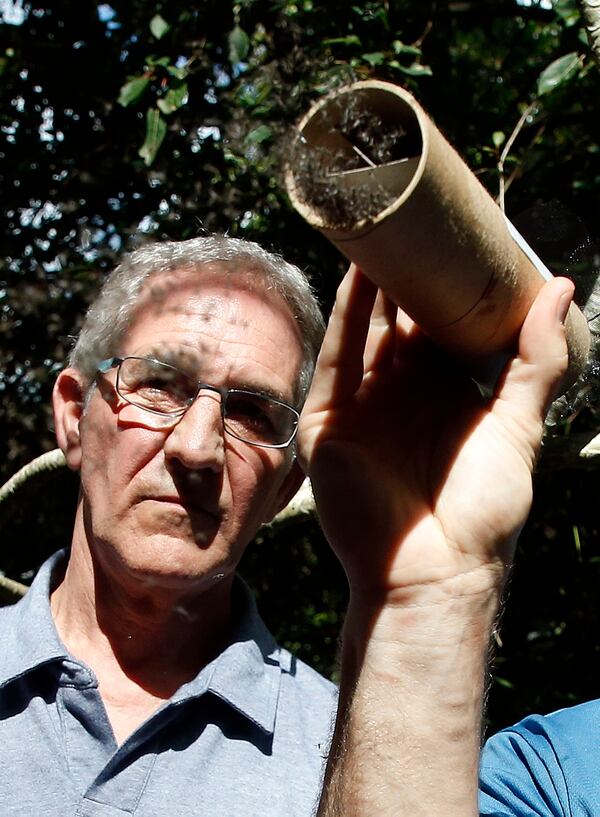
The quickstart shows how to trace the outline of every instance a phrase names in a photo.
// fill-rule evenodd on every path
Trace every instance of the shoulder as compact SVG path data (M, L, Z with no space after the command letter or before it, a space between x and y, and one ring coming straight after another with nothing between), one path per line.
M289 734L293 732L312 745L328 745L332 732L337 706L338 691L336 686L305 663L284 649L280 649L281 683L278 716L280 724L286 724L285 729Z
M572 808L572 803L598 803L600 799L600 782L597 775L597 764L600 759L600 700L595 700L584 704L555 712L545 716L533 715L493 736L486 744L482 757L480 773L481 814L524 815L573 815L587 813Z
M7 604L0 607L0 628L5 635L13 631L11 628L15 628L27 613L28 604L27 601L27 595L13 603Z
M283 648L280 648L280 665L282 669L283 681L287 688L300 700L309 703L312 709L323 708L329 711L336 706L338 691L336 685L327 679L315 670Z
M16 621L20 614L20 607L23 603L23 599L21 599L15 603L8 604L0 607L0 626L3 628L10 626L10 623Z
M588 751L591 747L600 751L600 698L580 705L559 710L547 715L530 715L515 725L503 730L492 737L487 743L484 756L492 759L496 753L516 742L526 744L541 755L551 749L553 754L560 754L561 749L567 744L571 754L575 748L578 753Z

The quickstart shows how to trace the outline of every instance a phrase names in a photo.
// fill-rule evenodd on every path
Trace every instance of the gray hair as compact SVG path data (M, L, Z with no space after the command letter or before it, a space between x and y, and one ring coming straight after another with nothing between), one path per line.
M200 271L205 264L218 264L226 273L255 278L264 289L276 291L289 307L297 323L302 340L303 361L296 389L296 398L302 403L310 384L316 359L323 337L325 325L318 303L306 275L297 267L287 262L280 256L267 251L254 242L217 235L211 235L178 242L159 242L147 245L127 255L106 280L98 296L88 310L81 331L69 357L69 364L81 372L90 385L95 379L98 362L119 355L119 346L135 317L143 287L150 278L164 273L185 270Z

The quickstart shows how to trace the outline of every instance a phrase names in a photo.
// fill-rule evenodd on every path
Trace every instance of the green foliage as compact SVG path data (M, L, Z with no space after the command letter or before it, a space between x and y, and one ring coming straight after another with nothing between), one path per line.
M555 90L565 84L577 74L582 66L582 57L576 52L572 52L555 60L543 70L538 79L537 84L537 95L541 96Z
M573 26L580 22L580 14L576 0L553 0L553 9L567 27Z
M117 102L124 107L131 105L136 103L144 93L150 83L150 77L145 75L139 77L135 77L126 82L121 88Z
M167 34L171 27L163 18L160 14L156 14L151 20L149 25L151 34L158 40L159 40Z
M234 66L240 63L246 59L249 53L250 47L250 39L246 33L238 24L231 31L229 35L229 62Z
M151 239L192 237L206 228L262 241L310 271L327 311L344 264L334 249L291 211L278 179L290 128L318 97L345 82L372 77L398 82L414 93L494 195L498 189L498 160L523 112L532 106L505 159L507 209L511 218L557 198L592 229L599 222L600 152L596 123L599 75L590 58L575 0L557 0L551 10L510 0L481 0L465 4L420 0L373 0L353 4L340 0L205 0L197 4L115 0L110 4L49 0L24 8L20 24L4 21L0 68L0 227L4 250L0 265L0 383L1 471L5 478L29 459L54 445L49 400L53 379L64 360L85 307L122 252ZM591 694L600 648L592 634L600 628L596 598L600 574L600 539L595 518L594 475L540 474L535 509L522 542L497 663L500 682L491 691L491 718L497 726L533 709L547 709ZM247 555L243 571L258 590L267 619L280 636L325 671L334 672L336 635L343 612L345 589L341 573L315 526L301 526L274 538L267 532ZM3 550L1 567L14 578L27 580L46 551L67 542L76 485L58 488L65 510L49 490L27 506L2 539L28 545ZM545 229L555 240L565 225L545 216L526 236L536 244ZM551 242L545 260L573 267L569 252L559 259ZM598 422L588 413L574 420L574 427Z
M138 152L147 166L152 164L161 145L165 137L167 129L166 123L160 114L160 110L149 108L146 114L146 134L144 143ZM167 100L161 100L165 105Z

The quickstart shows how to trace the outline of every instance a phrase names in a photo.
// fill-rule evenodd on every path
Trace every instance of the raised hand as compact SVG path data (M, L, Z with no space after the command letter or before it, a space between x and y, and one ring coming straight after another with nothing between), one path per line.
M558 278L545 285L530 312L521 332L518 355L510 362L492 400L485 401L472 381L421 333L355 268L351 268L339 289L311 391L302 416L300 432L300 459L312 480L319 516L327 537L346 568L352 591L377 597L406 590L432 588L448 579L477 577L481 570L503 571L531 503L531 473L540 443L545 412L568 362L562 324L572 296L572 283Z
M354 268L341 285L301 422L298 452L312 481L321 523L349 578L351 597L343 633L341 701L318 817L477 817L477 774L488 646L507 565L531 501L531 474L541 441L545 411L568 364L563 323L572 295L572 283L558 278L543 286L522 328L517 355L508 365L492 399L484 400L470 379L438 350L380 293Z

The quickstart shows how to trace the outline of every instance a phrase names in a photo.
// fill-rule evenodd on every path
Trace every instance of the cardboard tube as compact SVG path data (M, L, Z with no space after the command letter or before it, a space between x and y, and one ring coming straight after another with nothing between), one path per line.
M295 165L293 157L286 169L286 185L294 208L313 226L317 228L404 310L437 343L468 364L472 372L484 382L492 383L513 351L526 313L549 272L507 221L504 214L411 95L393 84L368 80L343 88L319 101L298 124L299 138L304 155L336 156L331 169L324 168L325 180L342 199L367 201L371 190L375 211L366 213L361 203L354 221L351 207L341 220L326 199L311 199L311 187L303 180L303 168ZM407 145L408 154L377 164L363 144L358 145L346 122L348 108L359 121L376 123L384 139L399 133L398 141ZM570 366L565 385L572 383L585 365L589 348L589 333L585 319L577 307L571 306L566 324Z

